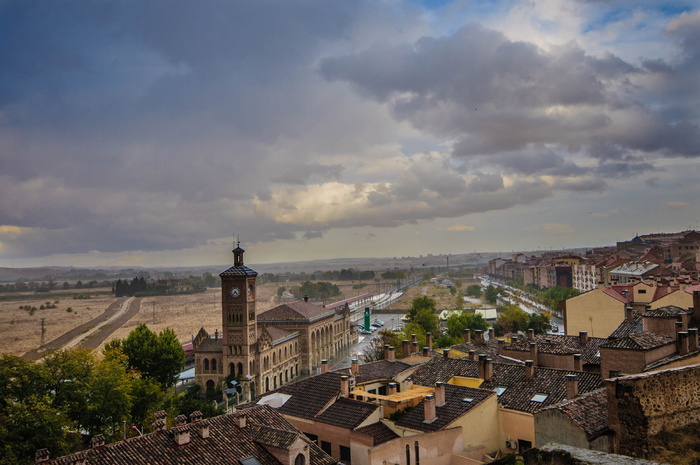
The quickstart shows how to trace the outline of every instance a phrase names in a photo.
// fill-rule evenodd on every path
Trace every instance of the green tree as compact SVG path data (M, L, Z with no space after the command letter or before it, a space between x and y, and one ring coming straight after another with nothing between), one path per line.
M80 436L76 431L76 425L62 410L53 406L49 396L36 396L32 395L19 402L11 402L0 410L0 465L29 465L34 463L34 454L39 449L48 448L53 456L66 455L80 449Z
M399 350L398 354L396 350L400 349L401 344L401 340L396 332L385 329L379 330L376 336L372 338L368 346L363 351L363 361L366 363L379 360L384 359L384 346L387 345L395 347L395 355L400 358L401 354Z
M421 309L428 309L434 313L436 309L436 302L432 299L426 296L421 296L413 299L411 308L407 312L406 316L409 320L413 320Z
M165 388L173 386L177 380L177 376L184 366L185 360L185 353L173 330L169 328L164 329L157 335L144 324L141 324L131 332L122 343L122 351L128 357L129 366L137 370L144 376L154 379Z
M477 284L472 284L474 285L469 285L466 290L466 295L472 297L476 298L480 298L482 294L481 287L481 286Z
M528 330L529 315L517 305L509 303L506 303L499 313L497 321L494 325L495 331L500 335Z
M85 422L82 426L92 435L103 434L106 438L113 439L121 434L122 423L128 420L132 406L132 381L123 364L115 358L105 358L96 365L87 391L88 397L88 405Z
M57 350L44 358L44 365L47 376L47 392L53 393L53 406L65 412L71 420L81 426L86 425L89 400L89 386L92 380L92 376L96 361L93 353L86 349Z
M21 402L32 396L39 396L46 393L48 380L44 365L29 361L17 356L6 354L0 355L0 412L9 404L16 402Z
M159 411L164 409L167 398L167 394L155 380L148 378L135 378L131 385L131 395L132 399L131 410L131 423L138 426L141 431L144 431L145 427L153 422L155 412Z
M501 288L493 286L494 285L489 285L486 289L484 293L484 297L486 301L492 304L496 304L497 298L499 293L501 292Z
M533 329L536 334L541 334L545 333L551 329L550 317L549 314L543 313L533 313L528 315L528 324L527 322L528 329Z
M447 320L446 324L447 330L447 334L455 340L461 340L466 329L470 330L473 336L475 331L478 330L487 331L489 326L480 314L469 312L463 312L460 314L451 315Z

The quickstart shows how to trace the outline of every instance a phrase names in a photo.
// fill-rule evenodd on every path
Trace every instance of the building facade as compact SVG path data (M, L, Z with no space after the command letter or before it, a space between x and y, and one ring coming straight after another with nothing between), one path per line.
M203 327L194 339L195 367L195 381L207 391L223 388L226 379L235 380L241 387L241 400L250 400L268 391L275 389L296 379L300 374L311 372L318 367L322 358L330 358L354 342L351 336L350 313L347 305L332 310L310 303L306 299L281 305L265 312L258 312L256 308L257 278L258 273L245 265L243 258L244 250L239 245L233 250L234 265L221 273L222 323L221 334L216 330L213 339Z

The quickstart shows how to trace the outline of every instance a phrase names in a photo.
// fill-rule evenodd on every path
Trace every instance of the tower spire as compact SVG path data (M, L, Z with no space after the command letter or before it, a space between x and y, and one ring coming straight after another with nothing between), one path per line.
M237 246L233 249L234 259L234 266L238 267L239 266L244 266L243 255L245 251L240 246L240 239L236 240L235 235L234 237L234 245L236 245Z

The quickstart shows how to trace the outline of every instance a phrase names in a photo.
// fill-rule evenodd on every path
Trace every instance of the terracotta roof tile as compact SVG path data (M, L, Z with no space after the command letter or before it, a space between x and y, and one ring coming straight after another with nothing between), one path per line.
M407 369L412 367L412 365L401 360L380 360L377 361L359 365L359 375L356 376L356 383L361 384L373 381L385 379L389 379L393 380L395 376ZM343 368L345 369L335 370L335 372L347 375L350 375L350 368Z
M596 365L600 364L599 347L608 340L604 338L589 337L586 344L582 344L579 336L569 335L546 335L542 334L536 336L534 341L526 340L504 345L504 349L526 352L530 352L530 342L536 342L538 352L543 353L559 355L566 355L581 354L584 363L589 364Z
M625 337L632 333L636 333L642 331L643 325L643 320L640 314L635 314L631 320L626 319L622 321L618 327L607 339L617 339Z
M298 436L302 434L273 409L267 406L257 406L245 411L248 427L239 428L236 423L236 414L224 415L208 419L210 434L208 438L201 438L198 433L198 423L192 423L179 427L179 430L189 430L190 442L185 444L178 446L173 438L173 433L176 428L162 432L156 432L109 444L58 459L46 461L46 465L58 465L78 456L86 456L90 465L122 465L145 464L174 465L186 464L191 465L209 465L238 463L242 459L253 457L262 465L279 465L279 461L259 443L251 439L251 433L260 425L279 431L270 435L270 441L279 440L284 436ZM309 442L310 452L310 464L315 465L332 465L336 463L333 459L314 444Z
M334 403L315 418L314 420L327 424L347 429L353 429L357 427L379 408L377 405L370 403L351 399L339 398Z
M680 315L688 314L692 314L694 312L692 310L684 309L676 306L670 305L655 309L649 310L642 314L642 318L663 318L676 317Z
M376 446L400 437L400 436L384 424L380 422L377 422L366 426L355 429L355 432L371 437L373 440L373 445Z
M647 350L674 343L676 342L674 338L649 331L642 331L640 332L632 333L624 337L614 340L610 340L601 346L604 348L622 349L641 350Z
M283 304L264 312L258 316L258 322L273 322L283 320L300 320L307 321L317 319L324 316L336 314L334 310L321 306L315 305L301 300Z
M529 379L525 376L525 367L500 363L493 363L493 376L491 380L483 382L479 387L494 390L498 387L506 388L499 397L499 402L505 408L533 413L544 407L558 403L566 397L566 374L575 374L578 379L579 392L584 393L599 388L602 382L600 375L596 373L571 371L540 367L535 367L535 375ZM464 359L452 359L436 358L420 367L410 376L414 384L431 387L438 381L446 382L455 376L478 378L479 374L478 361L472 361ZM531 400L535 394L547 394L543 402L535 402Z
M445 384L445 405L435 407L436 415L436 419L429 423L425 423L424 400L418 405L406 412L400 419L395 422L397 426L403 427L420 431L427 432L437 431L445 428L490 397L497 395L493 390L474 388L449 384ZM465 399L471 399L471 401L465 401Z
M258 274L257 272L246 266L233 266L219 274L222 276L257 276Z
M601 388L582 395L570 400L566 400L555 405L546 408L541 410L558 410L572 421L576 425L583 430L589 442L609 431L608 422L608 409L607 396L605 388Z

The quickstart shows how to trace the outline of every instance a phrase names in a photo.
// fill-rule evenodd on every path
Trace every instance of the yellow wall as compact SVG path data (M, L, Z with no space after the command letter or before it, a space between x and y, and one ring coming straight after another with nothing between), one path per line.
M477 378L472 378L466 377L456 376L452 378L447 382L450 384L469 387L475 388L479 388L484 381L483 379Z
M487 454L491 454L501 449L502 437L499 421L499 414L498 399L496 395L492 395L481 403L473 408L465 415L449 425L450 427L459 426L462 428L464 439L464 449L471 449L481 446L485 447Z
M578 335L580 331L586 331L590 337L608 337L619 325L625 318L625 304L618 300L606 294L600 289L595 289L566 300L565 319L566 335Z
M514 452L505 449L505 440L520 440L531 441L533 448L535 445L535 437L534 416L528 413L505 409L500 409L503 432L504 436L502 441L501 448L506 452Z
M673 305L686 309L693 306L692 294L690 294L684 290L676 290L657 300L652 303L652 308L656 309L664 306Z

